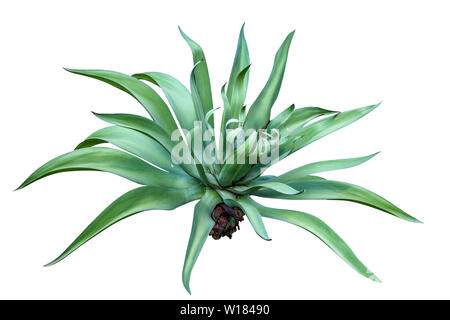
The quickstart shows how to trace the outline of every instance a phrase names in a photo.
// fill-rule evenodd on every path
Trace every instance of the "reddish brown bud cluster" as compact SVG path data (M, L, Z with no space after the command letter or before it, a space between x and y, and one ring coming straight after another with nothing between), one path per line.
M212 218L216 223L210 233L211 236L216 240L220 239L221 237L226 236L232 239L232 233L236 232L239 228L239 222L242 222L244 220L243 216L244 216L243 212L237 207L232 207L228 206L224 203L219 203L214 209L211 215Z

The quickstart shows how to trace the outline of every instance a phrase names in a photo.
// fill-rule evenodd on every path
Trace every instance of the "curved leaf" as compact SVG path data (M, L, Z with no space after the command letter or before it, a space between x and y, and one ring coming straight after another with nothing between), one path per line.
M240 186L240 185L230 188L234 193L241 194L249 194L257 190L262 189L270 189L283 194L292 195L300 194L300 193L305 191L303 190L299 191L293 188L286 184L278 182L266 181L268 182L258 182L254 182L247 185L249 186Z
M138 131L124 127L116 126L111 126L98 130L89 136L74 149L80 149L94 146L103 143L110 143L143 159L165 170L180 173L185 173L179 166L172 163L170 154L168 151L152 138Z
M284 183L295 182L299 178L309 175L322 172L329 171L344 169L353 167L361 164L369 160L380 152L378 152L367 156L355 158L322 161L318 162L311 163L297 168L277 177L272 181L276 181Z
M226 84L224 84L221 89L221 94L224 106L224 110L222 115L221 128L221 139L220 141L221 145L219 145L219 152L220 152L222 156L221 158L223 162L225 159L226 151L225 153L226 143L226 136L227 124L228 122L231 118L231 106L228 98L226 94L225 93L225 88Z
M214 220L210 217L217 204L221 203L221 199L217 193L208 188L204 195L199 202L195 205L192 227L184 263L182 276L183 284L186 290L191 294L190 285L190 279L192 270L204 244L210 232L215 224Z
M242 169L249 166L247 159L250 154L255 151L255 146L257 142L257 133L253 132L236 150L236 151L227 158L220 172L218 177L219 181L222 186L227 186L231 184L235 180L239 173ZM244 163L237 163L239 162L246 162Z
M244 29L245 23L244 23L241 28L235 55L228 83L227 93L226 94L229 100L231 101L235 90L237 89L236 84L238 76L244 68L250 64L249 52L244 33ZM246 94L248 85L249 74L246 73L242 84L238 90L243 91L239 95L243 97L242 101L242 105L245 99Z
M301 189L305 189L305 192L297 195L286 195L270 190L259 190L254 192L255 195L264 197L297 200L342 200L355 202L375 208L383 211L402 219L413 222L421 222L405 212L387 200L376 194L362 187L348 183L338 181L326 180L315 180L313 181L304 181L289 183L290 186L298 190Z
M356 121L369 113L379 106L380 103L376 104L343 112L337 114L318 121L311 124L297 131L291 139L291 141L297 137L302 136L294 144L291 153L293 153L303 147L325 136L350 124Z
M154 120L157 123L162 126L167 133L171 134L173 131L178 129L176 124L168 107L158 94L150 87L144 83L132 77L118 72L106 70L84 70L68 69L66 68L67 71L78 74L90 77L107 83L128 93L141 103Z
M175 141L172 141L170 136L158 125L153 121L147 118L141 116L130 114L104 114L94 113L94 115L103 120L109 123L139 131L140 132L147 135L152 138L159 143L170 153L175 145ZM181 163L180 165L183 169L186 172L190 175L197 178L196 170L192 163L188 164Z
M320 116L332 114L338 112L315 107L303 107L305 108L300 108L293 111L289 118L283 124L280 128L280 135L285 136L295 134L296 131L304 127L307 123Z
M286 65L289 48L295 31L292 31L286 38L277 52L272 70L268 80L265 86L249 110L245 125L246 129L250 128L257 129L263 128L269 123L271 109L278 96L283 78Z
M202 68L206 63L203 59L195 64L191 72L190 79L190 85L192 98L195 111L197 119L203 123L205 122L206 114L212 109L212 105L208 110L204 105L204 102L202 101L201 94L202 89L198 85L198 68ZM212 120L210 120L209 124L212 128L214 124Z
M194 77L193 75L195 86L198 91L199 100L203 109L203 116L213 107L213 103L211 89L210 79L207 65L205 56L201 47L194 41L185 34L179 26L179 30L182 36L188 44L192 52L194 66L201 61L205 62L200 64L199 64L197 68L194 68ZM211 119L210 124L213 128L214 124Z
M145 134L152 138L159 143L170 153L174 145L174 141L171 141L170 137L164 129L153 121L147 118L138 115L119 113L111 114L97 113L93 112L94 115L100 119L109 123L123 127L133 129Z
M291 116L293 115L295 106L293 103L292 105L287 108L270 121L267 127L267 131L271 130L272 129L278 129L282 126L287 122L288 122Z
M152 82L161 88L169 102L179 122L182 129L188 130L192 129L195 120L197 120L191 94L185 86L179 81L173 77L164 73L154 72L147 72L132 75L135 78Z
M82 245L91 239L95 236L115 223L123 219L140 212L150 210L172 210L184 204L200 198L204 192L203 188L199 186L194 186L184 189L180 189L166 188L163 193L159 187L145 186L127 192L112 203L78 236L60 256L46 265L47 266L53 265L61 261Z
M245 80L248 79L248 76L250 65L245 66L239 73L234 83L234 87L229 98L230 103L231 107L231 119L239 119L240 122L243 122L245 119L242 119L242 108L244 111L244 117L245 115L245 107L243 108L246 93Z
M88 170L109 172L120 176L137 183L145 185L167 187L176 187L181 188L191 186L197 183L196 180L186 175L180 175L166 172L161 170L134 156L119 150L103 147L95 147L76 150L62 155L49 161L34 172L17 188L20 189L42 178L56 173L72 171Z
M381 282L356 256L347 244L327 225L323 221L316 217L306 213L298 211L288 210L269 208L253 202L253 206L257 207L258 210L262 216L287 222L298 226L310 232L322 241L355 270L362 275L374 281Z
M267 240L271 240L268 235L260 214L257 208L253 205L253 201L249 197L245 196L236 197L232 194L226 191L218 190L218 192L224 201L228 206L239 207L243 211L250 222L252 226L255 231L262 239Z

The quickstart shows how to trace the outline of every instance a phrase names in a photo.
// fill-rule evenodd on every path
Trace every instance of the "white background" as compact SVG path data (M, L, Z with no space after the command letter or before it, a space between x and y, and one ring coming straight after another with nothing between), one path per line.
M265 298L269 299L356 298L450 298L448 127L450 116L450 84L449 3L443 1L235 1L222 1L24 1L2 2L0 9L1 48L0 52L1 122L0 298L118 298L157 299L161 298L200 299ZM312 161L365 155L382 150L379 155L362 166L324 175L364 186L384 196L422 221L423 225L406 222L374 209L351 203L326 201L263 201L273 206L297 209L317 215L334 228L384 283L379 284L361 277L311 234L294 226L271 220L265 222L272 242L261 241L246 221L232 240L207 241L191 278L192 297L187 294L181 283L181 272L191 224L193 203L172 212L159 211L142 213L118 223L85 245L60 264L47 268L41 266L59 254L100 211L121 194L136 186L132 183L110 174L89 172L67 173L46 178L21 191L12 192L32 171L48 160L71 149L90 133L105 125L89 111L145 114L141 106L128 95L101 82L65 72L61 67L110 69L127 73L158 71L169 73L187 84L192 64L190 50L178 33L177 25L203 46L209 64L215 103L221 106L219 88L228 79L240 27L244 20L252 64L248 100L251 104L267 79L276 50L289 31L296 29L282 89L274 110L278 113L294 101L298 107L313 105L342 111L383 101L378 109L356 123L317 142L274 167L271 173L278 173Z

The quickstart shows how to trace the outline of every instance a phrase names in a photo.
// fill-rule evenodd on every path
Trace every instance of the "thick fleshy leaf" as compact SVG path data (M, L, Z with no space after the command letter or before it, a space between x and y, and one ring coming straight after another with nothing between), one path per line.
M286 38L276 54L272 71L265 86L249 110L245 125L246 129L250 128L257 129L263 128L269 123L271 109L278 96L283 78L286 65L289 48L294 34L293 30Z
M214 220L211 218L211 214L216 206L221 203L221 199L217 193L210 189L207 189L204 195L199 202L195 205L192 227L184 263L182 276L183 284L186 290L191 294L190 285L190 279L193 267L209 234L215 224Z
M185 173L179 166L172 163L170 154L168 151L152 138L138 131L124 127L116 126L111 126L99 130L90 135L81 143L75 149L80 149L94 146L103 143L110 143L143 159L160 168L170 171L181 173Z
M255 195L264 197L297 200L342 200L355 202L381 210L402 219L413 222L421 222L405 212L387 200L376 194L366 189L356 185L339 181L325 180L315 180L313 181L302 181L289 183L290 186L298 190L304 189L306 191L297 195L285 195L272 190L259 190L254 192Z
M317 173L336 170L344 169L353 167L361 164L369 160L373 157L379 153L376 153L362 157L343 159L322 161L318 162L311 163L297 168L286 173L278 177L273 179L272 181L282 182L283 183L296 182L298 178Z
M170 104L179 122L182 129L188 130L192 129L195 120L197 120L191 94L187 88L179 81L173 77L164 73L154 72L147 72L132 75L135 78L152 82L161 88Z
M255 148L257 141L257 133L253 132L236 150L236 151L227 158L220 172L218 177L219 181L222 186L227 186L231 184L236 178L239 174L242 169L243 168L249 167L248 158L251 153L255 152Z
M245 196L235 197L232 193L224 191L218 190L218 192L226 204L233 207L239 207L243 211L250 222L252 226L255 231L262 239L267 240L271 240L268 235L260 214L257 209L253 204L253 201L249 197Z
M173 187L182 188L197 184L196 180L189 176L176 174L163 171L128 153L119 150L103 147L95 147L76 150L62 155L49 161L34 172L17 188L20 189L42 178L56 173L72 171L82 171L84 170L109 172L120 176L137 183L150 186Z
M295 106L293 103L292 105L287 108L273 119L270 121L267 127L267 131L269 131L272 129L278 129L284 125L290 118L293 115Z
M145 134L152 138L156 141L160 143L168 152L171 152L174 144L167 132L161 127L153 121L147 118L137 115L120 113L112 114L97 113L93 112L95 116L102 120L112 124L136 130Z
M226 84L224 84L221 89L221 94L224 106L223 115L222 113L221 130L221 144L218 146L220 147L219 151L222 156L222 161L224 161L226 152L225 153L226 141L226 137L227 123L231 118L231 106L228 98L226 94L225 93L225 88Z
M187 136L188 144L192 159L193 159L196 171L199 178L205 185L208 185L208 179L205 172L205 168L203 166L203 145L201 140L198 146L195 140L195 137L201 137L201 133L199 133L202 127L194 126L194 128L190 130L189 134Z
M242 104L244 102L247 90L248 85L249 73L247 72L244 77L242 85L236 85L237 80L238 76L244 68L250 64L249 52L244 33L244 28L245 24L243 24L240 31L237 47L232 67L228 83L227 94L228 99L231 101L235 90L239 90L243 92L238 95L243 97L242 100Z
M202 89L198 87L198 79L196 78L198 75L198 68L202 68L206 63L203 59L195 64L192 70L190 77L190 82L191 94L196 115L197 119L203 123L205 122L206 115L212 108L208 109L207 111L203 104L201 96L201 91ZM209 124L212 128L214 124L211 119Z
M243 125L245 121L246 115L246 109L247 107L245 105L241 107L239 115L239 124Z
M203 51L201 47L194 41L189 37L179 28L179 30L182 36L188 44L192 52L194 66L201 61L205 62L200 64L195 68L194 77L195 85L198 91L198 95L203 109L203 116L213 107L213 103L211 89L210 79L207 65L205 56ZM210 125L215 126L211 118Z
M166 132L170 134L175 130L178 130L176 124L168 107L158 94L150 87L143 82L133 77L118 72L106 70L87 70L65 69L68 71L93 78L107 83L128 93L141 103L156 123L158 123Z
M146 186L131 190L120 197L111 204L78 236L61 255L46 265L49 266L57 263L65 258L82 245L95 236L115 223L121 220L137 213L149 210L172 210L182 205L202 197L204 192L204 188L198 185L183 189L165 188L163 193L160 187Z
M246 92L245 81L247 78L250 66L249 64L248 66L244 67L238 75L234 84L234 88L231 95L229 99L231 107L231 119L238 119L241 124L245 119L245 107L243 107L245 99ZM244 118L241 116L244 115Z
M300 227L308 231L317 237L322 241L355 270L362 275L374 281L381 282L356 256L347 244L326 224L318 218L309 214L300 211L277 209L265 207L253 201L253 206L255 206L263 217L275 219L290 223Z
M299 191L293 188L286 184L278 182L266 181L268 182L261 182L259 181L248 184L248 186L240 185L235 186L230 188L234 193L241 194L250 194L255 191L261 189L270 189L284 194L293 195L298 194L304 191L304 190Z
M128 128L135 130L147 135L160 143L170 154L177 141L172 141L170 136L158 125L153 121L147 118L141 116L130 114L104 114L94 113L94 115L103 120L109 123ZM191 164L184 163L179 164L185 172L194 177L198 177L192 160ZM183 143L180 136L180 143Z
M302 128L309 122L313 120L318 117L325 115L329 115L338 112L315 107L305 107L294 110L287 120L280 126L280 135L285 136L295 134L296 131Z
M380 103L376 104L343 112L337 114L315 122L297 131L291 139L291 141L297 137L301 137L295 142L291 152L292 153L317 140L352 123L356 121L375 109Z

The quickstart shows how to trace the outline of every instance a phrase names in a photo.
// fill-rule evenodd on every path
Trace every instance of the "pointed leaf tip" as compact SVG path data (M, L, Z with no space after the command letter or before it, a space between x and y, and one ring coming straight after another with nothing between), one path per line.
M192 295L191 290L189 284L190 283L185 283L185 281L183 281L183 285L185 289L189 294L190 295Z
M378 283L382 283L382 282L375 274L371 274L373 275L369 276L369 279L373 280L373 281Z

